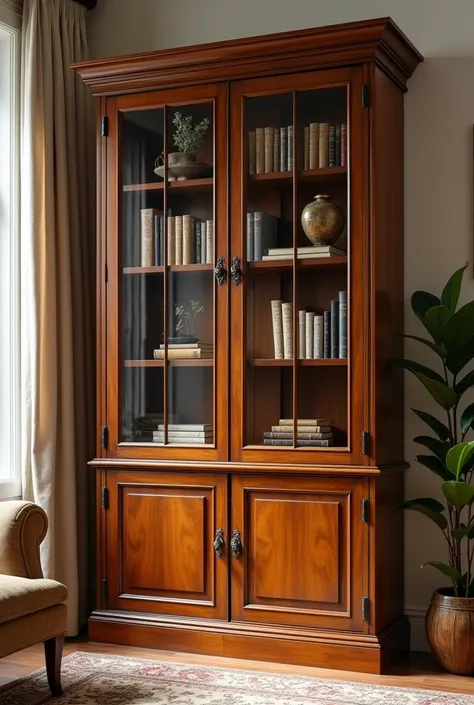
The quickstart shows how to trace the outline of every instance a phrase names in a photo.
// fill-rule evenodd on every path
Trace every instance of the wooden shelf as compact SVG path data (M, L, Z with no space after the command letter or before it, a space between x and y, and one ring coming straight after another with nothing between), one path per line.
M337 180L341 180L347 176L347 166L334 167L308 170L301 171L297 176L298 181L304 183L308 183L320 181ZM292 185L293 179L293 172L288 171L286 172L277 172L248 175L249 184L288 187Z
M214 181L213 177L207 177L207 178L183 180L181 181L168 181L168 190L175 191L181 193L188 190L209 190L213 187ZM158 191L164 191L164 181L160 182L154 182L138 184L124 185L122 190L125 192Z
M323 258L321 257L297 259L297 267L304 269L312 269L316 267L347 267L347 257L337 256ZM259 270L274 272L289 270L293 268L293 258L282 260L251 261L246 263L246 267L250 270Z
M168 269L172 272L188 272L213 271L215 265L211 264L192 264L188 265L171 265ZM164 273L164 266L154 266L150 267L123 267L123 274L160 274Z
M298 359L297 362L298 366L309 367L321 367L348 366L348 359L332 358L330 359ZM293 367L293 359L281 359L265 358L263 359L249 359L248 364L253 367Z
M176 367L212 367L214 363L214 359L178 359L169 359L168 362L169 366ZM154 359L150 360L124 360L124 367L139 367L143 368L156 367L164 367L164 360L157 360Z

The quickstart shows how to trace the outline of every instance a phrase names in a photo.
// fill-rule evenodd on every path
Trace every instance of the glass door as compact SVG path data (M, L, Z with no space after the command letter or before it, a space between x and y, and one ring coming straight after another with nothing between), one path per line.
M363 304L357 280L363 270L363 152L362 109L355 99L361 82L359 72L343 70L248 81L235 86L232 100L233 155L240 154L242 175L232 211L232 256L236 250L241 257L242 281L232 289L232 320L238 328L240 354L233 357L232 384L238 422L233 436L232 459L289 462L292 452L297 463L343 463L360 461L360 441L363 425Z
M225 88L205 87L135 97L117 98L110 127L109 144L118 143L115 165L109 163L109 174L118 176L109 184L108 233L108 341L109 387L110 451L120 457L156 457L187 459L214 459L227 456L227 405L217 404L217 390L224 395L227 377L226 272L226 150L225 133ZM215 276L214 268L219 257L223 276Z

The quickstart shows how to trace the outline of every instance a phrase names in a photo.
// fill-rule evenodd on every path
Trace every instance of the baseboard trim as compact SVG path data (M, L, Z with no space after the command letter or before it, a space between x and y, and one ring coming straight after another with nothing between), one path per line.
M410 625L410 647L411 651L430 651L425 632L425 618L426 610L417 608L405 608L405 614L409 621Z

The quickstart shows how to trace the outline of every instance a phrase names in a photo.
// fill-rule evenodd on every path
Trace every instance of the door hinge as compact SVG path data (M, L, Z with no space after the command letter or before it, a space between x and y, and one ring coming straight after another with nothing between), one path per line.
M368 456L370 451L370 436L369 432L365 431L362 432L361 447L362 455Z
M108 601L108 583L107 579L102 579L101 584L101 597L104 602Z
M370 105L370 87L368 84L364 84L363 86L362 84L362 107L367 109Z
M101 426L101 446L103 449L107 449L108 445L108 428L107 426L103 426L102 428Z
M102 137L108 137L109 131L109 120L108 116L102 116L101 121L101 133Z
M362 501L362 521L368 523L369 521L369 513L370 503L368 498L363 498Z
M368 597L363 597L362 600L362 620L368 622L370 617L370 602Z
M102 509L108 509L109 507L109 491L107 487L103 487L101 491L101 503Z

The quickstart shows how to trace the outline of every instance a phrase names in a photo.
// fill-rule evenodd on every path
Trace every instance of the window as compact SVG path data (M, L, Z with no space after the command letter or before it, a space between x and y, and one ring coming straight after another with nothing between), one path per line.
M20 439L20 361L19 338L20 334L19 305L19 141L20 95L19 89L20 35L21 18L9 9L0 7L0 226L0 499L21 496Z

